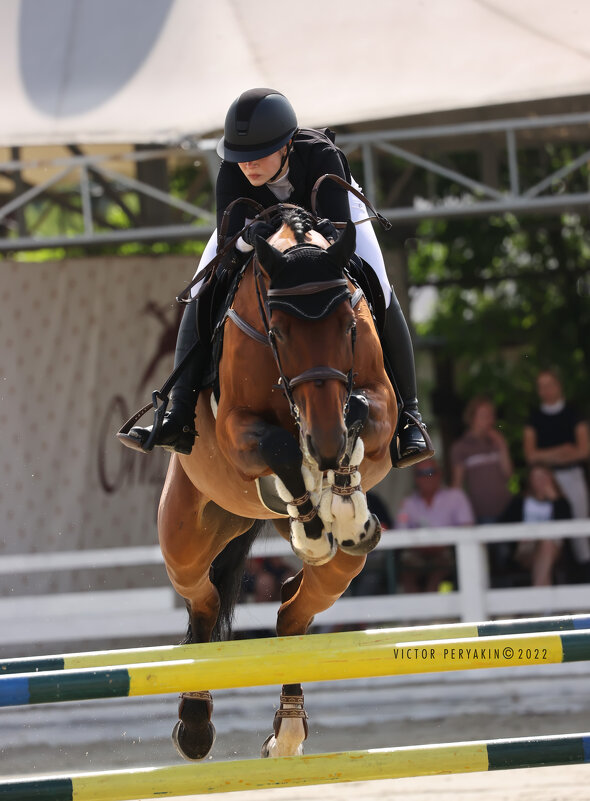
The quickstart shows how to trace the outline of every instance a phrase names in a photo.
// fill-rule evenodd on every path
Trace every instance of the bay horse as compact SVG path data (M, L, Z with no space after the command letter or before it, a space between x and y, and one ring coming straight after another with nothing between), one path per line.
M224 319L222 355L219 364L219 399L210 388L200 392L196 408L199 435L190 455L172 454L159 506L158 525L160 544L171 584L186 603L189 619L186 642L200 643L222 638L228 629L249 550L264 521L271 520L302 561L302 569L282 585L276 628L278 636L305 634L315 615L327 609L341 596L361 569L380 536L379 523L368 510L364 492L383 478L391 467L389 445L395 431L397 408L394 391L384 367L381 347L368 302L348 276L347 266L355 247L355 226L350 222L332 245L312 228L311 217L302 209L284 213L282 225L268 241L258 238L254 257L244 269L233 302ZM210 692L183 692L172 740L180 754L191 761L205 758L215 738ZM300 755L307 728L301 684L284 685L272 733L263 746L262 756Z

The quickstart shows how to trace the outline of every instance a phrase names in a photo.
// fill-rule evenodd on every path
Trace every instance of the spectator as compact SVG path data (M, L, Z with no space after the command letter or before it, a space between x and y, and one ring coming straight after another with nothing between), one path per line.
M496 426L496 412L493 402L485 396L480 395L473 398L467 405L464 416L467 429L463 436L454 443L451 449L452 479L452 486L465 489L478 524L496 522L509 502L511 497L508 487L508 481L513 471L513 467L506 439Z
M560 379L555 370L547 369L538 373L536 385L541 405L533 411L524 429L523 444L525 459L529 465L540 463L551 468L563 493L569 501L573 518L587 518L589 514L588 488L584 469L590 453L590 436L587 422L582 419L573 405L566 401ZM572 540L571 546L577 562L587 572L590 565L590 541L585 537Z
M571 504L564 495L550 468L542 464L536 464L529 468L523 493L513 497L501 518L502 522L542 523L552 520L562 520L572 518ZM525 540L516 544L513 559L529 571L532 586L550 586L553 582L553 572L562 547L562 542L558 540Z
M508 481L513 471L513 467L506 439L496 427L496 412L493 402L485 395L477 395L467 405L464 416L467 429L463 436L454 443L451 449L452 486L464 488L471 503L477 524L496 523L512 497L508 488ZM503 581L508 571L512 551L509 543L488 543L487 548L492 584L498 576Z
M411 529L429 527L469 525L474 524L474 515L468 498L462 489L443 487L440 467L435 459L428 459L414 469L416 491L402 502L396 521L397 527L401 529ZM398 580L403 592L437 592L442 582L454 581L455 565L454 550L452 546L432 546L405 549L400 552Z
M283 560L279 557L250 558L247 563L243 583L243 592L255 602L261 602L280 601L280 589L283 582L294 574L294 570Z

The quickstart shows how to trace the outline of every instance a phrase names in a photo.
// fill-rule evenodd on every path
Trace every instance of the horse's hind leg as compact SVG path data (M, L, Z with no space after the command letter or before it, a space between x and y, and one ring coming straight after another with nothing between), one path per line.
M278 612L277 631L278 636L289 636L305 634L315 615L330 608L346 590L353 578L361 572L366 560L366 556L353 556L338 550L336 556L329 562L323 565L312 565L304 564L302 570L282 586L282 604Z
M211 579L211 565L229 542L249 529L253 521L238 517L226 512L203 496L188 479L177 457L172 457L159 507L158 524L160 543L168 574L176 592L185 599L189 617L188 633L185 641L189 643L209 642L215 629L222 604L219 591ZM173 742L181 755L188 760L202 760L211 750L215 737L215 730L211 720L213 705L210 693L206 691L181 693L179 709L179 720L173 732Z
M284 583L281 592L282 604L278 613L277 632L279 636L301 635L305 633L313 620L314 615L329 608L345 591L354 577L361 571L365 561L365 556L351 556L339 551L329 563L313 566L306 563L298 574ZM305 710L303 692L300 684L289 684L282 687L280 708L275 714L273 725L274 732L265 741L262 748L262 757L290 756L303 754L303 743L308 735L307 714ZM281 521L275 521L275 526L281 530Z
M301 684L283 685L280 700L280 707L275 713L273 724L273 733L266 738L261 750L261 757L295 756L303 754L303 743L308 735L307 713L304 708L304 698Z

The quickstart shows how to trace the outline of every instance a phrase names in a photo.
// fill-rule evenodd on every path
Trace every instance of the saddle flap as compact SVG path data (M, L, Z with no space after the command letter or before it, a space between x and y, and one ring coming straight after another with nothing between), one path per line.
M350 261L347 269L351 278L362 290L373 314L377 330L380 336L384 330L386 306L384 297L380 282L372 268L355 254L354 254Z

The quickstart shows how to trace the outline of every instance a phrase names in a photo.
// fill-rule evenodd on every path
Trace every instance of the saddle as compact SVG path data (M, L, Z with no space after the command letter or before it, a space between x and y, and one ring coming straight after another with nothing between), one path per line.
M197 306L197 332L200 341L210 343L211 356L200 389L212 387L216 401L219 402L219 366L223 345L224 321L232 304L240 282L250 260L249 257L236 271L221 265L216 271L214 280L210 281L200 297Z
M351 258L347 272L350 279L357 287L361 289L370 308L379 336L382 334L385 323L385 316L386 308L384 295L379 280L370 265L362 259L355 253Z

